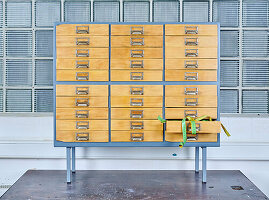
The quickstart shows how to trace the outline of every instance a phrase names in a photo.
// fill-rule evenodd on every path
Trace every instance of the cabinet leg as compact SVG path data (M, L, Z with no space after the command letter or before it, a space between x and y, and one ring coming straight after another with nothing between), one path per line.
M205 183L207 182L207 176L206 178L207 172L207 165L206 167L207 161L207 147L202 147L202 182Z
M71 183L71 147L66 147L66 157L67 171L67 183Z
M72 147L72 173L75 173L76 172L76 168L75 157L75 147Z
M195 147L195 172L198 173L199 173L199 147Z

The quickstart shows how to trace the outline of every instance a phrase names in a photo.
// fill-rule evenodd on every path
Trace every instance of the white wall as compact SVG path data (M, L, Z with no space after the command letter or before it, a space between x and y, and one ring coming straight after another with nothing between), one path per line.
M28 117L0 116L0 125L1 129L0 136L0 185L5 184L12 184L28 169L65 169L65 148L54 148L52 140L53 134L52 117ZM240 118L234 117L222 117L221 120L232 135L229 139L223 133L221 137L222 142L220 148L208 148L208 169L236 169L240 170L252 181L269 197L269 189L267 185L269 178L269 131L269 118L250 118L244 117ZM193 169L194 163L192 159L194 155L193 148L185 148L181 149L177 148L124 148L124 152L121 148L80 148L77 152L77 169L176 169ZM174 152L178 156L172 156Z

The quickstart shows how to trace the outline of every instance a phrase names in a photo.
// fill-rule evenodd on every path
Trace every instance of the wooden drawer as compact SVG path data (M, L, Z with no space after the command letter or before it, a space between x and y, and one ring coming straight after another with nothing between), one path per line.
M112 85L111 88L111 96L135 96L133 97L140 96L163 96L163 86L161 85Z
M62 47L74 47L80 48L99 47L109 47L109 36L58 36L56 39L56 46L57 48Z
M163 97L130 97L124 96L120 97L112 96L111 99L111 106L114 107L162 107L163 101Z
M162 142L163 140L163 132L161 131L139 131L135 130L137 131L112 131L111 134L111 141L114 142Z
M87 59L81 58L73 59L69 59L63 58L65 59L56 59L56 69L61 70L66 69L70 70L83 71L88 71L93 69L96 70L108 70L109 68L109 59Z
M163 35L163 25L111 25L111 35L132 35L136 36L149 35Z
M217 69L218 65L218 60L216 59L199 59L193 58L195 59L165 59L165 65L166 69Z
M133 109L127 108L112 108L111 111L111 118L114 119L156 119L159 117L157 116L162 116L162 108L131 108Z
M221 123L218 121L197 121L199 122L195 122L196 126L196 132L199 133L220 133L221 129ZM166 132L182 133L182 122L180 121L172 121L168 120L166 123ZM191 124L188 120L186 123L186 127L187 133L192 133L191 128Z
M195 95L194 98L196 95L203 96L217 96L217 85L166 85L165 88L165 93L166 97L171 96L181 96L186 95L186 97Z
M56 33L57 37L60 35L71 35L80 36L99 35L109 35L109 25L107 24L60 24L62 25L57 25L56 29Z
M187 107L185 108L192 107L217 107L217 96L199 96L199 95L194 97L190 96L191 97L185 96L169 97L165 97L165 106L168 107Z
M56 130L86 130L84 131L91 130L108 130L108 120L83 120L79 119L81 120L56 120Z
M196 48L198 47L203 48L217 48L218 46L218 37L216 36L166 36L165 39L165 47L175 47Z
M60 108L77 108L82 109L90 107L108 107L108 97L57 97L56 100L56 107Z
M199 134L197 135L187 134L187 143L190 142L217 142L217 135L216 133L212 133L210 134ZM183 135L182 133L178 133L166 132L165 135L165 141L172 142L183 142Z
M159 131L163 130L163 124L158 120L111 120L111 129L112 131L125 130L137 131L138 130L152 131L156 130Z
M81 108L83 109L77 108L57 108L56 111L56 119L78 119L76 120L85 119L108 119L108 108Z
M84 96L82 97L91 96L108 96L108 86L106 85L56 85L56 96L79 96L77 97Z
M57 131L56 135L56 139L57 141L68 142L108 142L109 140L109 135L108 131L85 131L81 130L77 131L72 131L68 130L70 131Z
M111 39L111 47L138 47L136 48L143 47L163 47L163 36L146 36L140 35L142 36L112 36Z
M168 119L182 119L188 116L193 117L200 117L204 115L210 116L213 119L217 119L217 108L165 108L165 118Z
M163 49L161 48L146 48L140 47L142 48L111 48L111 58L114 59L118 59L123 58L121 59L127 58L148 59L153 58L157 59L159 58L163 58Z
M165 80L168 81L217 81L217 70L165 70Z
M157 69L162 70L163 68L163 59L111 59L111 69L135 69L139 70L142 69L149 70L153 69L153 70Z
M188 48L176 47L167 47L165 50L166 59L167 58L195 58L217 58L218 54L218 49L216 48L202 48L192 47Z
M182 24L166 24L165 27L165 35L203 35L210 35L210 36L214 35L218 35L218 26L216 25L204 25L190 24L186 25Z
M108 70L96 70L84 71L64 70L57 70L56 75L57 82L58 81L108 81L108 78L109 74Z
M111 81L162 81L163 79L163 71L159 70L111 70Z
M57 47L56 54L57 58L95 58L109 58L109 48L86 48L68 47L59 47L58 49Z

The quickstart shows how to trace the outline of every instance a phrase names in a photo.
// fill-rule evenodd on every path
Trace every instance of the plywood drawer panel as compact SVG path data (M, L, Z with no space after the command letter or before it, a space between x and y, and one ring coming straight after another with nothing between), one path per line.
M131 96L135 97L144 96L163 96L163 86L161 85L112 85L111 88L111 96Z
M56 54L57 58L109 58L109 48L88 48L70 47L59 47L58 49L57 47Z
M190 107L188 108L165 108L165 118L168 119L182 119L188 116L193 117L200 117L204 115L210 116L212 119L216 119L217 117L217 108L196 108Z
M217 85L166 85L165 88L165 93L166 97L173 96L179 96L186 95L186 97L195 95L210 96L217 96Z
M79 96L77 97L84 96L82 97L89 96L108 96L108 86L106 85L56 85L56 96Z
M219 133L221 130L221 123L218 121L197 121L199 122L195 122L196 126L196 132L199 133ZM172 121L168 120L166 123L166 132L173 132L182 133L182 122L180 121ZM191 125L190 122L186 122L186 128L188 133L192 133L191 129Z
M218 35L218 26L216 25L204 25L190 24L186 25L182 24L166 24L165 27L165 35L203 35L208 35L212 36L214 35Z
M200 95L192 97L191 95L190 97L186 96L169 97L165 97L165 106L168 107L206 107L217 107L217 96L198 96Z
M109 140L109 135L108 131L85 131L81 130L77 131L73 131L67 130L69 131L57 131L56 135L56 139L57 141L68 142L108 142Z
M176 47L167 47L165 51L166 58L217 58L218 53L217 48L200 48L192 47L188 48Z
M61 35L69 35L80 36L99 35L109 35L109 25L107 24L60 24L62 25L57 25L56 30L56 35L57 37Z
M79 108L81 109L91 107L108 107L108 97L57 97L56 100L56 107L61 108Z
M108 70L96 70L84 71L64 70L57 70L56 73L56 77L57 81L108 81L108 77L109 75Z
M217 69L218 65L218 60L216 59L200 59L192 58L194 59L189 58L191 59L165 59L165 65L166 69L183 69L187 70L188 69Z
M111 111L111 118L114 119L156 119L159 117L157 116L162 116L162 108L112 108Z
M217 142L217 133L209 133L207 134L199 134L195 136L191 134L187 134L187 138L190 138L190 140L187 140L187 144L189 142ZM183 134L179 133L175 133L167 132L165 134L165 141L172 142L183 142ZM195 140L192 139L195 137L197 137L197 139Z
M181 47L189 48L187 47L194 48L198 48L196 47L203 48L217 48L218 44L218 37L216 36L166 36L165 39L165 47Z
M108 130L108 120L56 120L56 130Z
M163 35L163 25L111 25L111 35L130 35L135 36L148 35Z
M127 58L148 59L153 58L158 59L163 58L163 49L161 48L146 48L140 47L142 48L111 48L111 59L118 59L123 58L121 59Z
M162 142L163 140L163 132L161 131L112 131L111 134L111 141L114 142Z
M131 97L121 96L123 97L116 96L112 96L111 99L111 106L114 107L162 107L163 101L163 97Z
M151 131L156 130L163 130L163 124L158 120L111 120L111 128L112 132L113 130L117 131L118 130L130 130L134 131L139 130Z
M168 81L217 81L217 70L165 70L165 80Z
M70 59L64 58L62 59L56 59L56 69L62 70L64 69L80 71L89 71L94 69L95 70L108 70L109 68L109 59L91 59L85 58L87 59L82 58Z
M111 81L162 81L163 77L163 71L159 70L111 70Z
M57 48L62 47L73 47L81 48L100 47L109 47L109 36L58 36L56 39L56 46Z
M136 48L143 47L163 47L163 36L144 36L140 35L142 36L112 36L111 39L111 47L138 47Z
M108 108L81 108L83 109L77 108L56 108L56 119L78 119L76 120L85 119L108 119Z
M134 69L141 70L139 69L152 70L150 69L157 70L155 69L162 70L163 68L163 60L161 59L142 59L136 58L138 59L111 59L111 69Z

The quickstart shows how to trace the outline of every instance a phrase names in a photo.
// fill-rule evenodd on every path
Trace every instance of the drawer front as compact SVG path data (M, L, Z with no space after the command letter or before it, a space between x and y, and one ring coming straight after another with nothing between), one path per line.
M161 48L146 48L140 47L142 48L111 48L111 57L112 59L129 58L144 59L142 58L148 59L153 58L158 59L163 58L163 49Z
M146 36L140 35L142 36L112 36L111 39L111 47L138 47L136 48L143 47L163 47L163 36Z
M56 130L108 130L108 120L56 120Z
M200 95L193 97L184 96L170 97L165 97L165 106L168 107L206 107L217 107L217 96L198 96Z
M109 59L85 59L81 58L73 59L67 59L63 58L65 59L56 59L56 69L61 70L66 69L70 70L74 70L79 71L79 70L84 71L88 71L93 69L96 70L108 70L109 68Z
M181 96L186 95L186 97L195 95L194 98L196 95L203 96L217 96L217 85L166 85L165 88L165 94L167 97L172 96L170 97L177 96Z
M217 69L218 65L218 60L216 59L195 59L197 58L191 59L165 59L165 65L166 69L203 69Z
M109 25L107 24L62 24L56 26L56 36L65 35L83 36L96 35L109 35Z
M91 107L108 107L108 97L57 97L56 100L56 107L61 108L79 108L81 109Z
M111 25L111 35L122 35L135 36L152 35L163 35L163 25Z
M128 97L124 96L120 97L112 96L111 99L111 106L114 107L162 107L163 101L163 97Z
M218 35L218 26L216 25L200 25L190 24L186 25L182 24L166 24L165 27L165 35L203 35L210 35L210 36L214 35Z
M57 47L56 54L57 58L109 58L109 48L86 48L68 47L59 47L58 49Z
M127 108L112 108L111 111L111 118L114 119L130 119L128 120L137 119L156 119L159 117L157 116L162 116L162 108L131 108L133 109Z
M202 48L192 47L188 48L176 47L167 47L165 51L166 58L217 58L218 51L217 48Z
M134 131L112 131L111 134L111 141L114 142L162 142L163 140L163 132L161 131Z
M168 81L217 81L217 70L165 70L165 80Z
M218 121L199 121L195 123L196 125L196 132L199 133L220 133L221 129L221 123ZM166 123L166 132L182 133L182 122L180 121L169 121L169 119ZM192 133L191 128L191 124L190 122L186 122L186 127L187 133Z
M58 81L108 81L108 77L109 75L108 70L98 70L84 71L64 70L57 70L56 75L57 82Z
M61 119L59 120L66 119L74 119L78 120L89 119L108 119L108 108L81 108L83 109L77 108L57 108L56 111L56 119Z
M111 129L112 131L123 130L128 130L132 131L143 130L147 131L160 130L160 131L163 130L163 124L158 120L111 120Z
M69 131L57 131L56 135L56 139L57 141L68 142L109 142L109 135L108 131L85 131L81 130L77 131L73 131L67 130Z
M111 81L162 81L163 77L163 71L159 70L111 70Z
M187 143L190 142L217 142L217 134L215 133L209 133L207 134L199 134L195 135L195 136L191 134L187 134ZM179 133L175 133L167 132L165 134L165 141L172 142L182 142L183 140L183 134Z
M111 59L111 69L136 69L138 70L143 69L147 70L151 69L155 70L156 69L162 70L163 68L163 60L161 59Z
M217 48L218 46L218 37L216 36L166 36L165 39L165 47L181 47L189 48L187 47L194 48L198 48L196 47L203 48Z
M200 117L205 115L209 116L213 119L217 119L217 108L165 108L165 118L168 119L182 119L188 116L191 117Z
M81 48L98 47L109 47L109 36L58 36L56 39L56 47L74 47Z
M111 88L111 96L135 96L133 97L140 96L155 96L155 97L159 96L163 96L163 86L161 85L112 85Z
M85 97L90 96L108 96L108 86L106 85L56 85L56 96L76 96L80 97L81 96Z

